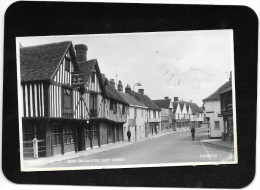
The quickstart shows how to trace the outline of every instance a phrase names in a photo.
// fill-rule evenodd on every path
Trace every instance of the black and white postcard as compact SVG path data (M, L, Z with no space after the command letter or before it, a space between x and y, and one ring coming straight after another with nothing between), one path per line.
M3 85L2 170L7 179L15 183L22 184L96 185L101 186L168 187L241 188L251 183L255 177L256 149L256 127L258 28L258 19L253 10L245 6L138 3L56 2L40 2L18 1L8 7L5 14L3 68Z
M21 166L21 171L68 170L151 167L195 165L237 164L237 151L235 99L233 39L233 30L201 30L199 31L182 31L95 35L27 37L17 38L17 55L19 103Z

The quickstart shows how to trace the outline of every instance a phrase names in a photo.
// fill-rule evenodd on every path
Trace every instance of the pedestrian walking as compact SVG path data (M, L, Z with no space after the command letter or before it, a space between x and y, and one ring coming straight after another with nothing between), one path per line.
M195 138L195 129L194 125L191 129L192 138L193 142Z
M129 128L127 132L128 140L130 143L131 135L131 131L130 132Z

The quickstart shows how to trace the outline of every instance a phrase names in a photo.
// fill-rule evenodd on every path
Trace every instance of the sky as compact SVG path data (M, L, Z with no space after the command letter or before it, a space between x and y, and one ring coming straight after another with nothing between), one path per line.
M144 93L152 99L162 99L167 96L172 99L177 96L180 100L196 102L199 106L202 106L202 100L211 94L229 79L229 74L234 63L233 46L233 34L232 30L203 30L199 31L185 31L163 32L139 33L115 34L82 35L64 36L25 37L17 38L23 47L64 41L72 41L73 45L78 44L85 44L88 46L87 59L97 59L101 72L105 74L108 79L112 78L116 81L122 80L124 88L128 83L133 90L134 83L142 83L141 87L136 86L134 90L137 91L139 87L144 89Z

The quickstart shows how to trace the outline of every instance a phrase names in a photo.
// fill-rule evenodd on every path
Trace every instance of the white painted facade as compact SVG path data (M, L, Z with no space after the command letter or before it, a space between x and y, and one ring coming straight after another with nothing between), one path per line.
M214 100L216 101L205 101L205 109L206 117L210 118L209 119L210 129L210 136L211 138L215 138L222 137L222 132L224 132L223 116L219 117L219 114L221 114L220 101ZM202 122L203 120L203 114L201 114L202 116Z
M187 110L185 102L182 110L181 113L181 119L187 119Z
M181 119L181 114L182 114L179 103L178 104L176 110L174 116L173 114L174 119Z
M190 105L188 105L187 114L187 119L188 119L192 120L191 119L192 114Z
M146 138L145 137L145 123L149 122L148 121L148 109L147 107L139 106L135 106L136 110L136 135L135 132L135 127L133 123L132 123L134 120L134 106L132 105L131 104L127 111L127 122L123 124L124 134L124 141L128 140L127 139L127 134L128 128L130 129L131 133L131 141L134 141L136 137L138 141L138 139Z

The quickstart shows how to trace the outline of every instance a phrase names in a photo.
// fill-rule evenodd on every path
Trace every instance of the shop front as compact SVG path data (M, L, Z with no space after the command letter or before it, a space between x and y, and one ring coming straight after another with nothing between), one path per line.
M226 116L224 117L225 133L225 139L232 142L233 140L233 116L231 115Z

